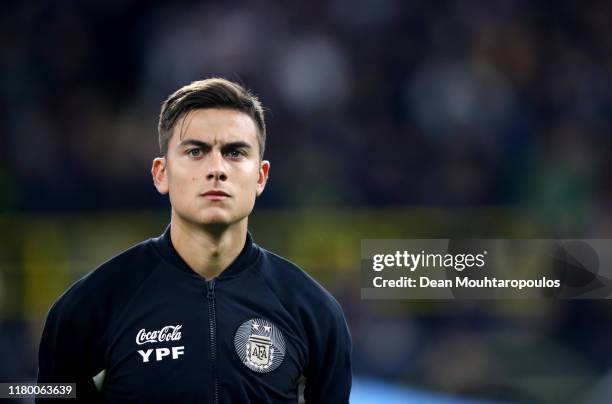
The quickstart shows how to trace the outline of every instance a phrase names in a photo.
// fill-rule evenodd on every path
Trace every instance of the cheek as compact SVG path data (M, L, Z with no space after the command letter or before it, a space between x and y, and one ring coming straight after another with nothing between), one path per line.
M239 178L239 182L244 186L248 186L256 184L258 180L259 175L258 166L253 164L246 167L240 167L240 169L235 172L236 177L234 178Z
M250 188L253 192L256 197L257 188L259 179L259 173L255 171L254 175L251 176L249 182L249 186Z
M179 170L181 169L176 169L168 175L168 186L170 191L175 193L174 197L179 198L194 185L198 181L197 176L194 176L189 173L184 173Z

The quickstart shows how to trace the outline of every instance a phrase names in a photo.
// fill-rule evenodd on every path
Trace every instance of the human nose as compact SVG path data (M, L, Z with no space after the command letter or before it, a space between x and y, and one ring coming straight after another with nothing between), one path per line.
M213 152L210 157L211 157L210 163L208 166L207 179L217 181L224 181L228 178L225 170L223 157L221 152Z

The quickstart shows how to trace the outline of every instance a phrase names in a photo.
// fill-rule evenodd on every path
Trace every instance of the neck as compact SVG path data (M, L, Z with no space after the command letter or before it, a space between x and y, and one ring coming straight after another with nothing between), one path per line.
M235 224L227 226L218 226L210 227L188 223L176 216L173 211L172 215L170 233L173 246L182 259L187 263L192 270L208 280L219 276L238 256L244 247L247 230L247 218Z

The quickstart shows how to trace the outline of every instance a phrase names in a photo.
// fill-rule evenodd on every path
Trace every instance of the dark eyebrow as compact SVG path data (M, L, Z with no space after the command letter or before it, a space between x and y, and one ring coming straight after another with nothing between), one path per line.
M179 146L183 147L188 146L196 146L205 149L210 149L210 145L208 143L201 141L193 139L187 139L180 142Z
M211 149L211 145L205 142L199 140L193 139L185 139L178 145L183 147L186 146L194 146L199 147L205 149ZM229 149L238 148L249 149L253 147L249 143L242 141L237 141L235 142L230 142L222 145L222 149Z
M231 142L227 143L222 146L223 149L235 149L239 148L246 149L250 149L251 147L252 146L248 143L243 141L238 141L234 142Z

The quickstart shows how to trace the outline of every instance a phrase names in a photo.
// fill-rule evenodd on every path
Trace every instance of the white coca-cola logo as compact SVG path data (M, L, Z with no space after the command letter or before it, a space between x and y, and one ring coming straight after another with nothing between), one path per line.
M181 339L181 334L180 330L182 327L182 325L169 325L157 330L147 332L144 328L139 331L136 337L136 342L138 345L142 345L146 343L150 343L172 341L177 341Z

